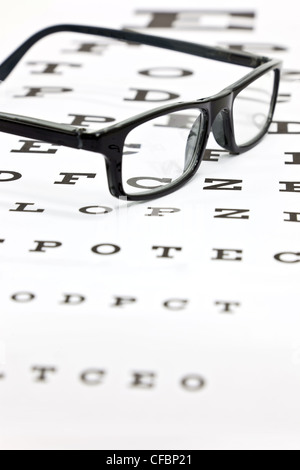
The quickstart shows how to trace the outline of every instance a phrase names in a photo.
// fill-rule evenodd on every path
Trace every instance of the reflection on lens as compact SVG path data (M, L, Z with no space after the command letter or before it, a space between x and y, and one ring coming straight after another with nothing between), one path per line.
M163 189L190 171L194 163L199 144L199 137L202 133L204 121L202 111L198 109L188 109L183 111L167 114L149 121L133 129L128 135L125 142L123 154L122 175L123 186L126 194L144 194L159 189Z
M268 115L260 113L260 114L253 115L252 119L253 121L253 126L255 126L258 131L261 131L264 127L267 121L268 117Z
M239 93L235 99L233 107L233 119L236 144L242 146L247 144L253 140L259 137L264 130L269 118L273 93L274 83L274 71L272 71L259 78Z

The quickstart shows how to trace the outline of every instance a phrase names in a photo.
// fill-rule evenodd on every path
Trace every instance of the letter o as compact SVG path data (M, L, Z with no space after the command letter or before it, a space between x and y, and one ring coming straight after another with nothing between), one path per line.
M188 303L188 300L182 299L170 299L166 301L163 304L164 307L170 310L177 311L184 310L186 307Z
M79 210L81 213L93 215L101 215L110 213L113 209L110 208L105 206L88 206L80 209ZM98 209L102 210L98 212L95 211L95 212L90 211L90 209Z
M200 376L196 375L188 375L182 379L181 384L184 389L188 391L197 391L203 388L206 384L205 380Z
M90 369L82 373L80 377L81 381L85 384L90 386L94 386L99 385L102 383L101 380L103 376L105 373L105 371L101 370L94 369Z
M122 249L118 246L113 244L100 244L98 245L97 245L92 248L92 252L93 252L100 255L112 255L117 253ZM111 247L112 249L112 251L105 252L99 251L99 247L100 249L102 247Z
M11 299L15 301L20 303L24 303L29 302L35 299L35 295L29 292L19 292L11 296Z
M179 78L187 76L193 75L193 72L188 70L181 69L176 67L157 67L149 69L140 71L139 70L139 74L147 76L153 78Z

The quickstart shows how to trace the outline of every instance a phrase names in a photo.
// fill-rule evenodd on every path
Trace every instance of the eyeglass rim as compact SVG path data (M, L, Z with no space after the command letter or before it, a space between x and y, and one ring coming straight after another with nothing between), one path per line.
M204 45L197 43L162 37L154 35L149 35L135 31L115 29L85 25L71 24L59 24L50 26L36 32L25 41L0 64L0 81L4 81L26 53L35 43L49 35L62 32L70 32L100 36L127 42L137 43L175 51L232 64L255 68L264 63L269 62L270 58L265 56L256 55L251 53L229 49Z
M127 197L131 201L146 200L167 195L178 189L194 176L198 169L202 160L208 138L216 116L221 112L229 113L224 118L229 129L227 129L227 142L220 145L232 154L241 154L253 148L260 142L267 132L271 124L276 104L279 86L281 65L280 61L274 60L262 65L233 84L212 97L205 98L193 101L168 104L140 114L106 128L98 132L99 152L106 156L107 173L110 191L117 198ZM124 144L127 136L133 129L149 121L173 112L188 110L189 109L198 109L205 113L207 126L203 143L200 148L195 164L189 173L182 176L164 187L141 193L129 194L124 190L122 175L118 170L122 165ZM236 96L250 84L270 71L274 71L274 84L268 119L260 133L245 145L237 145L235 138L233 122L233 106ZM110 142L114 142L112 150Z
M168 185L167 187L144 194L129 195L124 191L121 172L123 147L126 137L131 130L143 123L172 111L178 111L197 107L207 113L207 129L211 129L214 120L217 114L223 110L228 111L229 115L225 117L228 128L228 140L223 147L233 153L241 153L249 150L256 145L267 132L275 109L280 77L281 61L244 52L240 52L218 48L167 38L128 31L77 25L56 25L37 32L14 51L0 66L0 80L4 80L11 72L27 51L39 40L48 35L59 32L75 32L98 35L181 52L219 61L250 67L254 69L235 83L227 87L214 96L193 101L176 103L162 106L122 121L99 131L91 131L84 128L79 129L72 126L6 113L0 113L0 131L31 138L36 138L43 141L73 148L79 148L103 154L105 158L109 188L112 195L118 197L125 197L129 200L143 200L165 195L180 188L197 171L203 155L204 149L191 173ZM258 78L271 70L275 70L275 76L273 94L269 119L260 135L248 144L243 146L236 145L232 123L232 110L234 100L238 93ZM109 144L108 139L112 139Z

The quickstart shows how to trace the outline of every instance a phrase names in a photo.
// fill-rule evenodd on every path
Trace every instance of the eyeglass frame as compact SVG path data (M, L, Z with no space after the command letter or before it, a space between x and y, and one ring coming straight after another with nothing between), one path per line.
M113 196L131 201L144 201L167 195L180 188L195 175L203 158L208 138L211 130L218 144L233 154L238 154L248 151L258 144L267 132L272 121L278 94L282 62L278 60L243 52L209 46L173 39L139 33L131 31L69 24L63 24L46 28L33 35L17 48L0 66L0 81L4 81L29 49L42 38L55 33L64 32L82 33L162 48L231 64L254 68L251 72L213 96L196 100L169 104L142 113L100 130L90 130L69 125L56 123L49 121L0 112L0 131L46 142L51 144L90 151L102 154L105 159L109 190ZM151 120L175 112L189 110L198 108L203 115L202 141L197 143L197 147L192 164L187 172L177 179L166 186L154 189L148 193L130 194L126 193L123 186L122 173L123 149L127 135L135 128ZM243 89L262 76L270 71L274 71L274 86L268 118L263 128L257 136L245 145L237 145L234 134L233 113L233 104L236 97Z

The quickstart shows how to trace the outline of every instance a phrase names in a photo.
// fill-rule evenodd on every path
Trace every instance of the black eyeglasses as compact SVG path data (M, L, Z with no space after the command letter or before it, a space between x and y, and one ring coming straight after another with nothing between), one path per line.
M38 32L26 41L0 65L0 80L4 81L27 51L38 41L48 35L60 32L74 32L94 35L171 50L218 61L249 67L254 69L243 78L212 97L162 106L98 131L94 131L67 125L0 112L0 131L63 146L91 151L102 154L105 158L109 188L113 196L130 200L147 200L166 195L178 189L194 176L201 162L211 129L218 144L233 154L245 152L255 146L267 132L271 123L277 99L280 77L281 62L265 57L187 42L126 31L76 25L57 25ZM173 126L167 126L170 121L184 124Z

